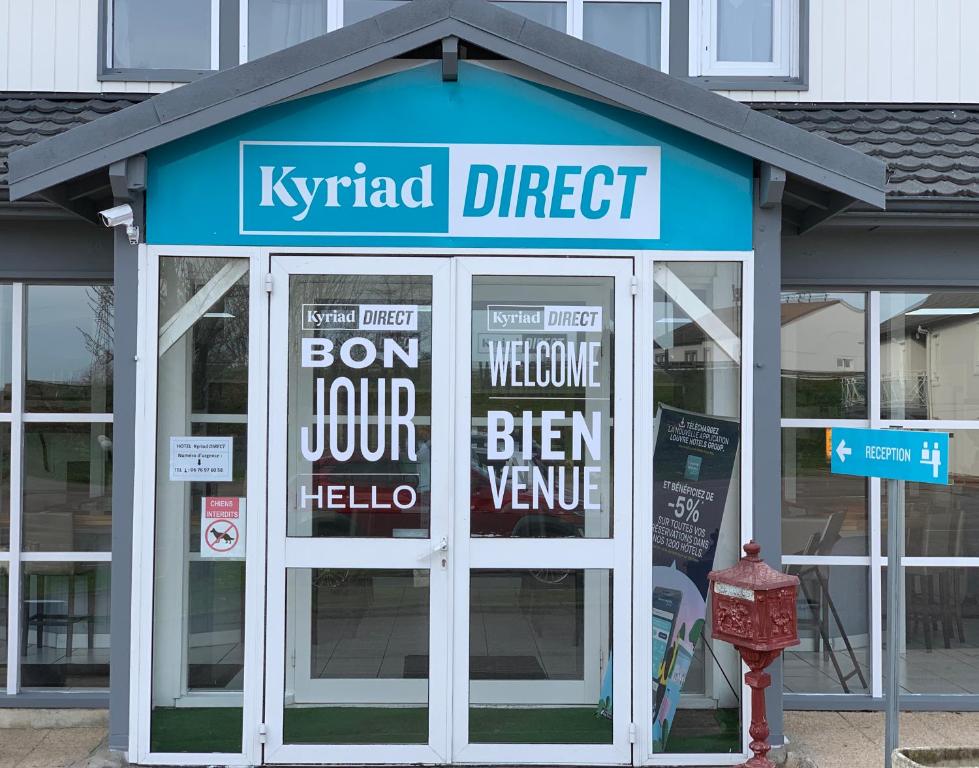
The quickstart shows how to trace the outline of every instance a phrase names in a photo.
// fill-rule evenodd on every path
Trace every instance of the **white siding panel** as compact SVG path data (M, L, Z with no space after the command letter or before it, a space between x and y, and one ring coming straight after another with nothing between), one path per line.
M824 7L822 21L822 86L824 94L828 92L845 95L846 67L846 0L823 0Z
M915 29L916 17L914 0L892 0L891 30L893 54L891 62L891 101L908 102L914 101L915 85L915 65L917 54L915 43Z
M79 90L83 92L91 92L110 91L114 88L104 88L115 84L100 82L97 77L98 57L98 4L101 0L80 0L80 17L78 29L76 34L78 57L77 63L79 82Z
M868 7L869 13L868 46L866 55L868 60L868 100L874 102L888 102L891 97L891 60L894 53L892 43L892 0L870 0Z
M956 1L940 0L938 4L936 29L937 37L936 75L937 79L936 98L937 102L953 102L958 100L962 91L960 61L964 53L963 48L965 41L962 34L963 3ZM971 5L976 6L975 1Z
M8 80L8 70L10 30L9 15L9 8L11 0L0 0L0 90Z
M31 45L31 80L32 88L44 91L54 90L56 56L59 48L56 37L56 7L55 0L33 0L33 14L30 31Z
M31 66L32 62L31 47L32 37L31 33L33 12L33 2L21 0L12 0L9 7L8 54L8 73L7 88L11 90L32 90Z
M820 95L822 91L822 62L823 30L822 26L823 10L823 2L811 2L809 17L809 65L808 69L809 77L809 92L800 95L801 100L820 100Z
M844 96L846 101L866 101L869 93L869 59L867 51L869 45L870 13L869 4L864 2L847 2L846 6L845 29L845 53Z
M79 0L58 0L56 11L55 38L57 42L55 53L54 91L77 91L79 87L79 25L80 11Z
M914 79L914 101L931 102L937 101L938 85L938 4L955 4L957 0L921 0L916 0L914 39L915 62Z
M966 102L979 102L979 47L975 40L975 32L979 27L979 2L964 0L961 4L961 22L959 36L961 51L959 67L960 79L960 88L959 101Z

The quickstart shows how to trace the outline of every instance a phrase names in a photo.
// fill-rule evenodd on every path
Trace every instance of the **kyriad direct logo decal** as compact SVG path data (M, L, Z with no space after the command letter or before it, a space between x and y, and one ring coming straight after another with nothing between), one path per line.
M660 233L660 147L641 146L497 145L395 145L274 142L242 142L240 149L240 235L308 235L375 234L468 237L580 238L657 240Z

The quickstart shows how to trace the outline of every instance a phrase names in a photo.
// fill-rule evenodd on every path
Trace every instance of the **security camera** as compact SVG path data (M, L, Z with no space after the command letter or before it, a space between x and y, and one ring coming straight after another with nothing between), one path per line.
M138 244L139 238L139 229L134 223L134 213L132 207L128 204L124 204L100 211L99 215L104 225L109 228L121 226L125 226L127 235L129 239L130 244L134 245Z

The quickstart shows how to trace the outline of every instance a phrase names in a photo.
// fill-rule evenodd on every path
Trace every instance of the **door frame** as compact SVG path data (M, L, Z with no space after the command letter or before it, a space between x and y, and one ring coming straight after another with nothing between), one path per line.
M472 280L477 275L522 276L612 277L615 325L613 454L616 459L612 529L612 539L518 539L470 538L468 514L458 514L455 521L454 619L452 641L454 647L452 761L458 764L556 764L627 765L632 762L630 738L631 715L613 718L613 744L530 744L468 743L470 688L469 670L470 572L472 568L525 568L536 567L608 569L612 574L613 637L612 648L615 660L625 660L613 665L613 695L619 711L629 713L631 685L632 555L632 483L633 411L633 305L631 289L635 260L624 255L610 258L555 258L526 252L519 259L500 256L459 257L456 261L456 389L456 448L454 459L458 511L469 509L471 418L471 366L467 364L472 350Z
M318 568L327 562L334 567L378 569L429 569L429 658L448 657L450 569L440 567L434 543L449 535L448 516L451 505L451 413L432 407L431 518L428 538L313 538L288 536L285 500L288 494L289 384L291 342L294 335L290 281L291 275L415 275L432 276L432 346L431 403L451 402L451 297L450 262L448 258L417 258L410 261L379 257L355 262L344 256L315 256L271 253L268 271L272 278L269 331L269 408L268 462L267 614L272 615L277 606L288 605L286 569ZM266 764L333 763L344 764L439 763L447 760L448 735L449 673L444 665L430 664L428 684L428 744L285 744L283 729L287 648L286 631L275 633L270 625L266 631L265 692ZM396 681L363 681L375 689ZM336 688L351 688L338 681ZM299 626L309 625L297 617Z

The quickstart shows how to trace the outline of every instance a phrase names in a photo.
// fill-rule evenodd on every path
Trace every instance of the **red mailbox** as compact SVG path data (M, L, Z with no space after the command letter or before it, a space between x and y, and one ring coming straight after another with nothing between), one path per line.
M771 677L763 670L776 659L783 649L799 644L797 625L796 595L799 579L772 569L759 558L760 546L753 540L743 546L746 554L734 567L709 573L712 623L711 637L733 643L750 670L745 676L745 680L752 690L752 717L749 732L752 738L749 747L755 755L744 764L750 768L773 768L774 764L766 757L771 747L767 742L769 730L765 713L765 689L771 684Z

